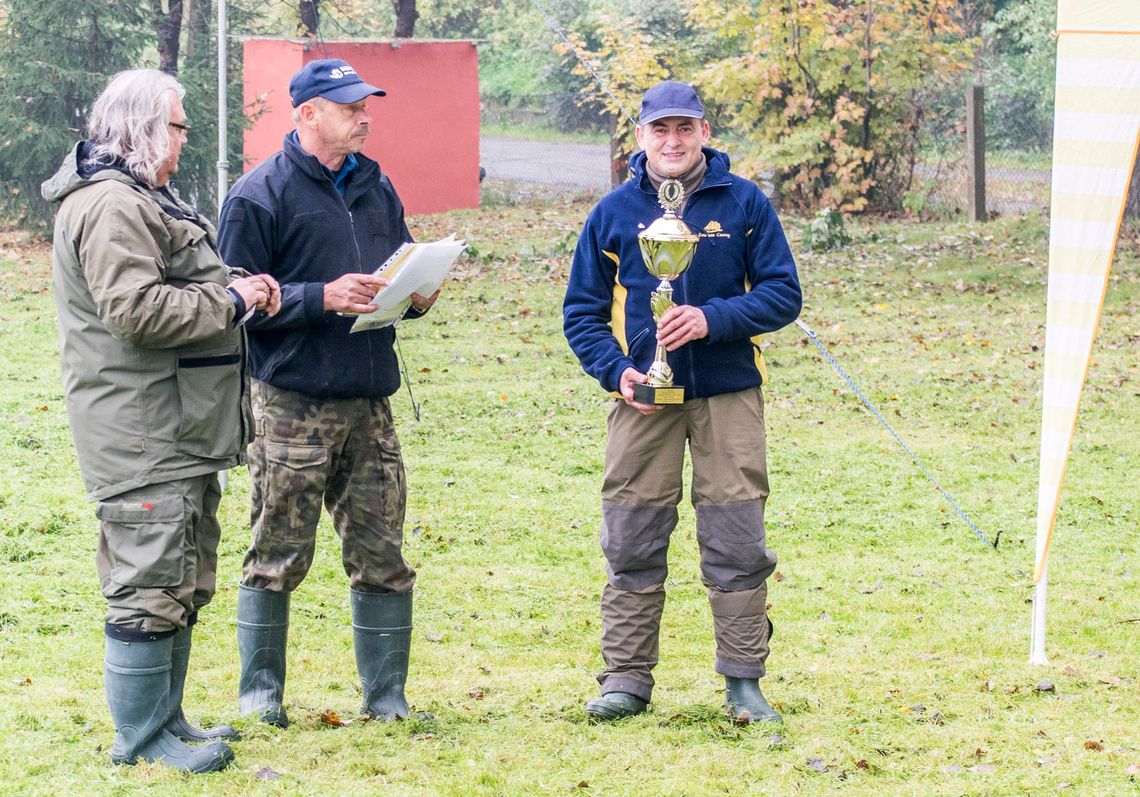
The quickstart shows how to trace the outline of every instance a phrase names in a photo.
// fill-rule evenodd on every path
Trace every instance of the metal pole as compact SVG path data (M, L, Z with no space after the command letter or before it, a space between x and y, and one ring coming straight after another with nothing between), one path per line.
M226 0L217 0L217 43L218 95L218 149L217 172L217 192L216 203L220 221L221 208L227 192L228 179L227 94L228 83L227 66L228 59L227 40Z
M227 134L228 70L226 0L217 0L217 67L218 85L217 89L218 101L218 146L216 205L218 222L220 223L222 205L227 192L228 182L228 138ZM223 493L228 487L228 471L224 470L219 473L219 482Z

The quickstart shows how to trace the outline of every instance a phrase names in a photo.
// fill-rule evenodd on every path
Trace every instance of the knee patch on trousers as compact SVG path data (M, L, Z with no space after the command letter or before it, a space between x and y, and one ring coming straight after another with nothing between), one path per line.
M729 505L701 505L697 507L697 530L701 551L701 568L704 578L717 588L727 591L750 590L762 584L776 568L776 555L766 547L762 502L756 501Z
M619 589L633 591L664 582L667 574L667 557L670 534L677 524L677 512L675 507L645 506L632 506L604 503L601 533L601 545L607 561L607 574L611 583Z

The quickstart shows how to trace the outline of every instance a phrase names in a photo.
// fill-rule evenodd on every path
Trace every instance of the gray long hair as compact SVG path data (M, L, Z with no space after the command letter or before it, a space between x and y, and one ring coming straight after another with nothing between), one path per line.
M105 163L121 160L135 177L149 186L155 186L158 170L170 155L172 148L172 137L169 125L175 100L185 96L185 90L173 76L154 69L133 69L120 72L112 77L93 105L88 122L88 134L92 144L87 155L94 161Z

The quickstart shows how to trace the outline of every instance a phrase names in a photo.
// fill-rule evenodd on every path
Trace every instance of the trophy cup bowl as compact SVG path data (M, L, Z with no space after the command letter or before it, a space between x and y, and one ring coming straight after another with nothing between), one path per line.
M674 306L670 281L678 278L691 264L699 238L674 212L683 203L684 190L680 182L672 179L663 182L658 192L659 202L666 213L638 235L638 241L645 265L649 273L660 280L658 287L650 296L650 305L655 324L659 329L662 316ZM684 403L684 387L673 385L673 373L668 363L666 348L658 343L654 360L647 374L647 382L633 384L634 401L650 405L671 405Z

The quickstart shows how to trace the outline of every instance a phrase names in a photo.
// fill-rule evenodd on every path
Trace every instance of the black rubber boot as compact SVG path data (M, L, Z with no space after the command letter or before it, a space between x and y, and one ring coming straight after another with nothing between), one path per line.
M283 701L286 670L286 648L290 593L274 591L239 585L237 621L237 636L241 668L238 703L241 715L258 714L260 721L283 728L289 724Z
M231 725L223 725L210 728L197 728L186 720L182 707L182 703L192 642L192 634L193 620L187 627L178 631L172 638L172 646L170 700L175 709L173 715L166 725L166 729L185 742L198 743L212 741L218 739L239 739L239 734Z
M746 725L755 722L768 722L777 723L782 722L782 718L768 703L759 688L759 680L755 678L737 678L725 676L726 689L725 708L735 724Z
M412 593L371 593L352 590L351 597L355 654L363 692L363 703L361 712L380 720L407 718L410 714L404 691L408 669L412 623Z
M214 772L222 769L234 758L231 749L223 742L215 741L199 746L190 746L164 728L172 714L171 679L172 637L151 640L126 642L108 636L106 640L105 679L106 698L117 733L110 753L113 763L133 765L140 759L195 773Z
M599 721L610 721L622 719L644 713L648 705L647 701L628 693L622 692L610 692L597 699L589 701L586 705L585 709L590 718Z

